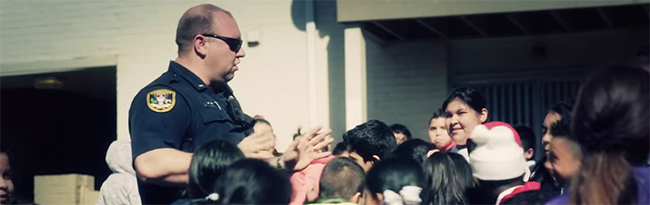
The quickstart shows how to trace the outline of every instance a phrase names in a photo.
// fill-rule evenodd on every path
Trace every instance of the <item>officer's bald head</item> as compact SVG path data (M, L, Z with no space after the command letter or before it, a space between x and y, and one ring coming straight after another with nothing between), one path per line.
M181 56L188 52L195 36L202 33L214 33L219 30L219 21L226 20L221 18L232 18L232 15L227 11L217 6L210 4L200 4L189 9L184 13L179 21L176 33L176 37L175 41L178 46L178 55Z

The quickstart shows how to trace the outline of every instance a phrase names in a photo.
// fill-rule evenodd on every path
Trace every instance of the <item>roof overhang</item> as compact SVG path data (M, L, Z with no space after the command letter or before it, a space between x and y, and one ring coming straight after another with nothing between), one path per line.
M483 14L517 12L560 9L566 9L590 7L599 7L616 6L634 4L649 4L650 0L611 0L607 1L597 0L565 0L557 1L535 0L504 0L500 1L486 0L474 0L470 1L450 0L410 0L406 1L390 0L337 0L337 18L339 22L350 22L371 21L395 19L420 18Z

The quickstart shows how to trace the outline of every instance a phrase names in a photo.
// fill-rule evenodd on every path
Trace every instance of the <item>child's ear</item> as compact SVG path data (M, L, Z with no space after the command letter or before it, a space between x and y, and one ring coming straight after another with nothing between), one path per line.
M527 160L531 160L534 154L534 150L533 148L529 148L528 151L527 149L525 153L524 151L524 155L526 159Z

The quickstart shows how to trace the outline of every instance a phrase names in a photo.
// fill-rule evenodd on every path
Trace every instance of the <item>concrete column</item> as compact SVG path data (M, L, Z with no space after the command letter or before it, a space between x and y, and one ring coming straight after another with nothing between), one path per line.
M346 130L351 129L367 120L367 107L366 58L365 41L360 24L347 24L344 33L345 70L345 97L346 119Z

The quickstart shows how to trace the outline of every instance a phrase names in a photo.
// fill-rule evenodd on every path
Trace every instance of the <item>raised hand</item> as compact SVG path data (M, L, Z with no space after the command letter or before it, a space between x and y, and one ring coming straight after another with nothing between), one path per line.
M272 152L275 142L273 131L270 129L264 129L266 130L257 131L245 138L237 145L240 150L244 153L245 157L249 158L262 159L266 159L273 158L273 152Z
M299 137L290 145L285 153L284 158L285 162L295 162L294 170L302 170L314 160L331 155L331 152L323 152L322 150L332 144L334 140L331 136L332 130L328 129L324 129L320 127L318 127Z

